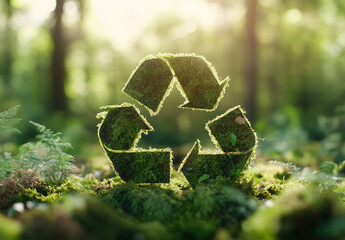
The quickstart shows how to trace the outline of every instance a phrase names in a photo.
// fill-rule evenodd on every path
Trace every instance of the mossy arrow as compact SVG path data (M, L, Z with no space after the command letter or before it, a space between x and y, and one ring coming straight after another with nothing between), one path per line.
M216 145L217 151L201 152L200 149L200 141L198 140L180 165L179 172L183 172L183 173L193 188L201 182L204 183L210 183L219 176L230 178L232 180L236 180L242 171L246 166L254 153L257 142L257 137L240 106L229 109L226 113L225 113L208 122L206 127L212 140Z
M194 189L198 183L212 183L219 176L227 177L233 180L237 179L241 171L245 168L247 161L252 154L253 150L242 154L229 154L209 152L200 152L201 147L199 139L190 151L184 161L184 163L179 170L180 172L182 171L188 181Z
M178 82L181 86L183 91L186 95L187 99L186 103L185 103L179 107L188 108L208 110L212 110L216 108L219 101L228 83L228 79L221 82L218 78L216 72L212 70L211 64L207 62L205 58L197 56L176 56L172 57L166 57L173 70Z
M165 99L176 82L177 87L185 99L185 102L179 107L201 110L206 110L211 111L215 109L223 95L228 84L229 78L221 81L212 65L203 56L199 56L192 54L158 54L145 57L131 75L123 90L123 92L136 100L143 105L154 115L158 113Z
M132 181L136 183L165 183L170 181L171 159L171 149L152 149L148 150L137 148L135 147L140 138L142 133L146 134L150 131L154 131L152 127L143 116L141 116L138 109L132 105L127 103L121 105L107 106L100 108L104 111L97 115L100 118L104 118L98 127L98 135L101 145L106 153L113 166L115 172L125 181Z

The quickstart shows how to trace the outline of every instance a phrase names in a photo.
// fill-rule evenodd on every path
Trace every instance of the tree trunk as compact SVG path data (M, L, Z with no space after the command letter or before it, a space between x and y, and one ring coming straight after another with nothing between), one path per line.
M3 75L4 79L4 83L7 93L11 89L10 87L12 75L12 64L13 60L12 49L13 51L12 44L12 33L11 24L10 24L13 12L12 3L11 5L11 0L6 0L5 10L6 14L5 30L4 47L4 70Z
M55 23L52 32L53 45L54 47L52 56L51 71L52 76L51 103L51 110L55 111L59 111L68 112L68 104L67 97L65 91L66 70L65 66L66 50L66 39L64 33L63 25L62 20L63 12L64 0L56 0L56 6L54 14L55 19Z
M257 12L257 0L246 0L247 13L246 16L246 24L247 36L245 48L246 53L245 64L245 77L246 87L245 104L247 112L247 116L251 121L255 121L256 117L256 112L257 90L257 78L258 80L257 71L257 36L256 32Z

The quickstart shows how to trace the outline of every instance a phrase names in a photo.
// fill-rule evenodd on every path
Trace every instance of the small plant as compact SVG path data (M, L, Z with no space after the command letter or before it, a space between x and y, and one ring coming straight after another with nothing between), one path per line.
M59 183L63 182L72 170L72 162L75 158L64 151L71 147L70 143L65 143L61 141L62 132L54 133L53 131L38 123L30 122L32 124L36 127L40 134L36 137L40 140L37 143L31 142L26 143L20 146L18 154L14 157L10 152L5 152L3 147L3 154L0 158L0 179L7 178L23 169L36 171L39 176L43 178L45 182L55 183ZM21 121L16 116L19 105L6 111L0 113L0 141L6 137L3 133L20 132L15 126Z
M20 132L17 127L18 123L22 120L16 117L19 106L15 106L3 112L0 112L0 143L2 150L2 155L0 155L0 179L4 178L9 177L11 173L17 170L16 165L12 157L11 153L5 151L4 145L5 139L8 135L14 132L20 133Z
M3 144L8 133L9 134L15 132L20 133L20 132L16 127L19 123L22 120L16 117L19 106L18 104L17 106L13 107L6 111L2 112L0 112L0 142L2 149L3 155L5 158L5 152Z
M21 166L24 167L29 168L37 170L46 182L50 182L57 183L63 182L71 171L73 166L71 162L74 161L74 157L64 152L68 149L72 147L69 143L63 143L61 139L62 133L59 132L55 133L51 130L40 124L30 121L30 123L34 125L40 133L37 137L40 141L36 143L27 143L21 146L19 154L15 157L19 160Z

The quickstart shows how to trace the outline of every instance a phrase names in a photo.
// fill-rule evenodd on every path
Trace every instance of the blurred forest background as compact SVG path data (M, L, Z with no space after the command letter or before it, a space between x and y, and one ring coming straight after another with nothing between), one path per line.
M338 162L345 161L345 1L337 0L137 0L0 0L0 112L20 104L21 134L13 137L19 145L36 136L35 128L26 122L30 120L43 124L55 131L61 131L74 148L74 154L86 156L94 151L101 152L96 133L97 115L100 106L118 104L125 101L135 104L156 130L139 141L139 146L172 147L176 157L187 153L196 139L200 139L203 146L213 147L205 129L205 123L239 103L246 109L247 114L259 136L259 148L266 156L300 164L329 159ZM160 113L153 117L140 105L121 92L131 73L144 56L158 52L185 53L193 52L204 56L213 64L222 80L228 75L231 80L224 97L215 112L190 111L176 107L185 101L175 88L166 100Z

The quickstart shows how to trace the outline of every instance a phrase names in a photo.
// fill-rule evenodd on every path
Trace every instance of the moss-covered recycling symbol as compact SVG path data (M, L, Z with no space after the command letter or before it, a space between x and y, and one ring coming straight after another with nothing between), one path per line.
M210 111L215 110L223 95L229 79L221 81L212 65L203 57L192 54L158 54L145 57L131 75L122 91L146 107L152 115L157 115L165 99L169 94L175 84L186 101L180 107L188 109ZM169 183L172 166L172 152L169 148L163 149L143 149L135 147L142 133L146 134L154 129L133 104L124 103L119 105L101 107L102 112L97 115L102 120L98 127L98 135L100 143L112 164L114 171L125 181L131 181L137 183ZM193 188L200 183L212 183L219 176L236 179L245 167L254 153L257 141L256 135L240 106L236 106L206 124L206 129L218 150L210 152L202 152L199 139L194 145L181 164L178 171L183 173Z

